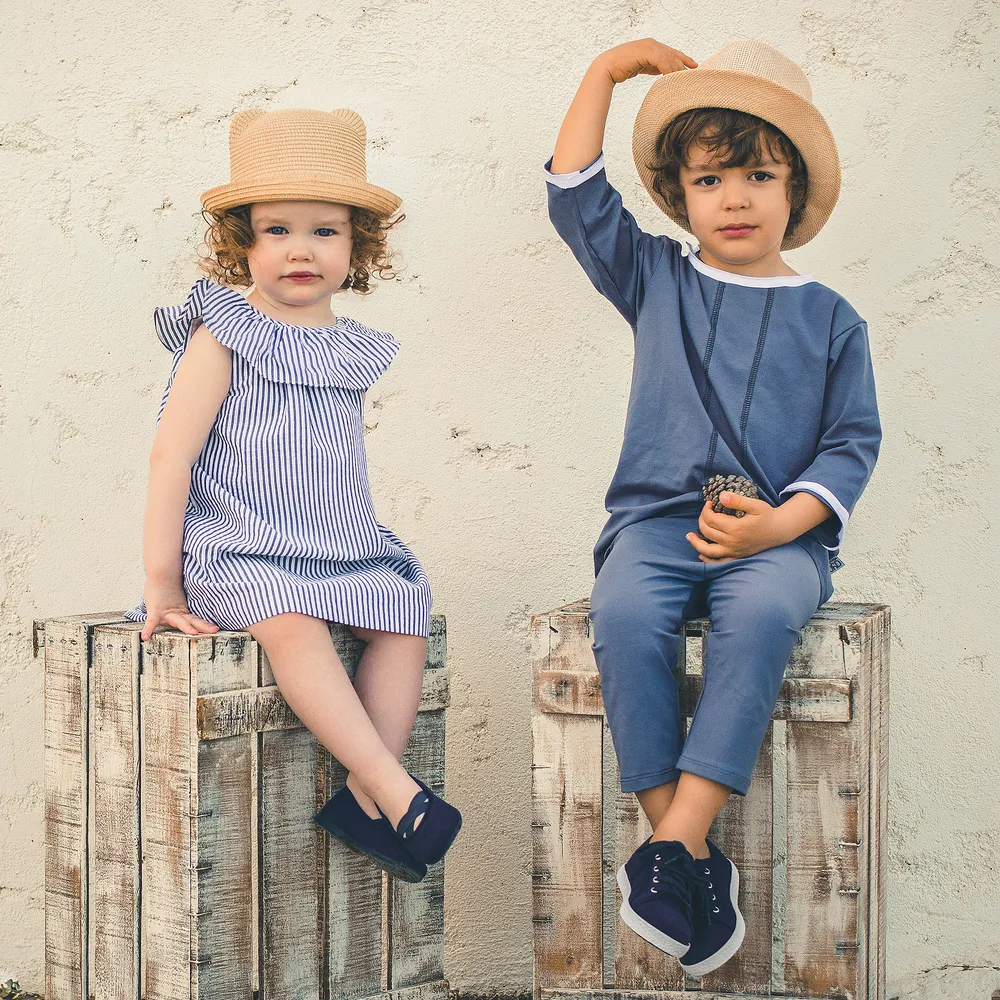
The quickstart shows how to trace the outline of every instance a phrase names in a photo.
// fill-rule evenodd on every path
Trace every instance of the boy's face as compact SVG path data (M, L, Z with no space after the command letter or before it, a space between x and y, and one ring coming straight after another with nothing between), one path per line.
M780 260L780 251L791 209L788 191L791 172L789 164L777 161L765 148L761 162L732 167L719 167L720 156L696 142L688 151L688 166L680 166L679 177L691 230L701 243L701 257L708 263L718 262L734 266L758 264L765 265Z
M310 306L330 298L343 284L348 274L353 240L350 208L346 205L308 201L290 201L251 205L251 223L255 243L248 253L249 269L257 289L273 302L291 306Z

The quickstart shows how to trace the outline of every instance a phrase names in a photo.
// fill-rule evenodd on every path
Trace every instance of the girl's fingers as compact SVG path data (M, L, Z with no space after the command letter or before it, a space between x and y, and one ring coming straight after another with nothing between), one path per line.
M159 615L154 613L150 613L147 607L147 615L141 635L141 640L146 641L150 638L153 632L159 623Z

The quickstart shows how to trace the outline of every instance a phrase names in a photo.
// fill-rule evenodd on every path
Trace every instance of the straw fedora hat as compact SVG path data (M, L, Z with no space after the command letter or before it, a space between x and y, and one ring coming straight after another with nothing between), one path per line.
M827 123L812 102L811 86L802 70L782 53L760 41L735 41L695 68L663 75L652 84L636 117L633 134L633 156L642 181L657 206L681 226L685 226L654 188L651 166L656 156L656 141L666 124L684 112L695 108L714 107L736 110L758 116L780 129L797 148L806 164L808 176L807 203L800 223L782 245L783 250L795 249L812 239L827 221L839 196L841 173L836 145Z
M401 201L395 194L367 182L365 147L366 133L364 121L357 112L345 108L328 112L306 109L273 110L255 108L237 112L230 125L230 182L204 192L200 199L206 211L215 212L245 204L299 200L333 202L371 209L381 217L388 217L399 208Z

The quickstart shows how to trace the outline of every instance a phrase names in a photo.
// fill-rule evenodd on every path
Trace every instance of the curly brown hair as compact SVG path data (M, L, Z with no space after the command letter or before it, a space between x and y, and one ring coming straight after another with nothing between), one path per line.
M724 108L696 108L683 113L669 122L656 138L656 160L647 166L654 173L653 184L654 188L685 226L689 226L684 195L679 178L681 166L687 166L690 147L696 143L704 145L711 154L719 159L719 168L725 168L750 165L761 162L765 151L776 160L787 163L791 168L788 190L791 210L784 237L789 237L800 222L806 205L808 185L808 176L805 162L796 147L782 131L762 118L746 113Z
M214 213L202 212L208 227L204 239L205 252L201 254L199 265L203 273L220 284L245 288L253 284L247 256L254 244L250 205L243 205ZM385 280L394 278L397 274L392 268L393 253L388 244L388 233L406 217L402 214L386 219L369 209L349 205L353 241L348 274L342 287L363 294L371 293L370 280L373 275Z

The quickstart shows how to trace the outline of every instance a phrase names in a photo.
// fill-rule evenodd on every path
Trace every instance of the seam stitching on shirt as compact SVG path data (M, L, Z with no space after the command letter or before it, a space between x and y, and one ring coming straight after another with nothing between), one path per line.
M752 398L754 391L756 379L762 357L769 322L769 318L774 296L774 288L768 290L757 345L748 380L747 390L741 419L740 432L741 464L746 467L746 435Z
M711 320L709 337L703 362L703 372L706 383L705 392L703 398L703 405L707 415L713 392L709 376L709 371L716 339L718 318L720 314L726 284L720 282L713 308ZM706 478L711 478L714 460L717 447L718 435L717 429L713 426L706 463Z

